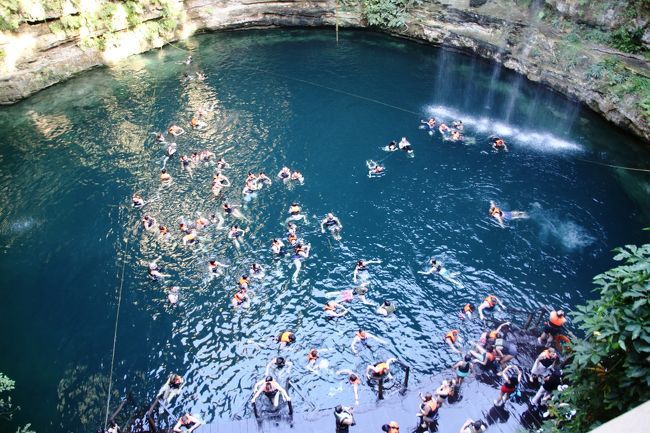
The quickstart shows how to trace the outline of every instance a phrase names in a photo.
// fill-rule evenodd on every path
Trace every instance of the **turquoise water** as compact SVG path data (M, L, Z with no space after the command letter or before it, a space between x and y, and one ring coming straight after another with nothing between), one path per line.
M203 35L182 44L131 58L116 68L93 70L11 107L1 108L0 233L4 252L0 265L3 303L0 326L4 346L0 370L16 380L15 402L23 407L15 421L32 423L38 432L91 431L103 424L118 292L125 262L114 370L112 409L129 391L141 405L149 402L170 371L185 375L187 384L171 409L177 415L189 409L207 421L252 416L246 402L267 361L277 353L270 339L287 328L295 331L299 342L287 356L296 364L294 376L316 408L352 402L351 390L329 371L317 376L303 370L309 347L329 348L322 356L335 368L364 369L366 364L392 354L412 367L414 382L447 367L454 359L440 342L447 330L460 327L467 340L478 334L479 322L461 323L456 313L465 302L478 303L488 292L498 295L511 309L528 310L547 305L568 309L590 297L591 276L612 266L610 250L621 244L647 242L649 175L613 169L589 162L648 167L647 147L571 102L479 59L367 32L343 32L338 46L330 30L277 30ZM165 152L150 134L175 122L188 131L177 139L178 155L206 149L225 157L232 167L224 171L234 185L223 192L229 202L242 204L249 232L240 251L214 226L201 230L199 245L182 246L177 228L178 220L212 213L222 203L209 192L213 166L198 166L189 177L175 158L167 163L174 184L162 188L158 178ZM396 318L379 318L372 308L355 301L346 317L330 322L321 315L326 293L351 288L354 264L359 258L383 260L371 268L370 300L393 299L398 307ZM290 260L272 260L270 239L285 236L283 225L291 201L299 201L310 221L299 225L299 234L313 248L295 284L291 280L293 269ZM237 280L254 260L267 268L265 280L252 284L255 295L248 310L233 311L230 304ZM445 142L418 129L419 121L431 115L448 123L458 117L465 121L465 143ZM387 346L353 356L348 344L360 326L390 342ZM240 193L248 170L265 171L275 181L249 202ZM487 215L490 199L505 208L529 211L528 220L508 221L502 230ZM434 255L458 276L462 289L438 277L417 274ZM332 210L344 225L341 243L319 232L318 220ZM143 230L140 220L145 212L170 227L172 238L166 242ZM306 184L285 186L274 177L283 165L303 172ZM391 140L406 136L414 147L414 157L380 150ZM188 123L196 109L213 106L205 130L191 131ZM158 257L168 280L154 283L146 277L146 263ZM208 279L207 260L213 257L230 265L224 277ZM384 177L368 179L365 160L381 160L387 171ZM510 153L493 153L488 138L494 132L506 138ZM150 202L142 211L130 208L130 196L136 191ZM180 304L168 305L165 288L180 285ZM362 404L372 404L375 394L362 387ZM183 80L183 74L201 71L206 80ZM312 407L297 397L296 411ZM190 51L195 62L182 64Z

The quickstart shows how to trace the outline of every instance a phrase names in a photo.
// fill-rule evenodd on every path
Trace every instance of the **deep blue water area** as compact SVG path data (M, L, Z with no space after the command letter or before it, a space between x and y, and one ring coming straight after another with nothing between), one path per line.
M441 341L448 329L459 328L468 345L483 329L478 321L461 321L457 313L465 302L479 303L488 294L496 294L510 308L493 313L500 318L546 306L568 309L593 297L591 277L613 266L611 249L624 244L647 242L650 178L646 173L612 168L600 164L648 168L648 147L568 99L477 58L368 32L344 31L338 45L331 30L267 30L202 35L128 60L116 67L92 70L10 107L0 108L0 236L2 240L0 337L4 340L0 370L16 381L17 423L31 422L39 433L93 431L103 424L119 289L122 285L114 367L112 408L129 392L142 404L148 403L171 371L185 376L183 394L169 407L176 416L188 409L210 421L252 416L247 404L253 383L262 377L265 364L278 353L272 339L287 328L296 332L297 344L283 354L294 363L294 377L315 408L354 403L351 390L334 371L339 368L365 369L366 364L394 355L410 366L414 383L445 369L456 359ZM347 317L327 321L321 309L329 293L352 288L353 267L357 259L379 259L383 263L370 266L369 300L392 299L398 307L394 318L378 317L374 308L354 300ZM239 251L214 224L200 230L198 244L183 246L177 223L216 212L223 200L240 205L248 221L236 221L248 230ZM291 201L297 201L308 216L297 232L312 247L295 284L290 259L273 259L270 247L273 237L286 238L284 222ZM200 164L190 174L180 168L177 156L204 149L223 155L231 166L223 171L233 184L217 199L209 191L214 165ZM251 307L234 311L230 304L238 279L254 261L267 268L264 280L253 280ZM174 182L164 187L159 179L165 149L152 136L174 122L187 131L176 139L178 153L165 164ZM465 122L465 142L452 142L418 128L421 120L431 116L448 124L459 118ZM265 171L274 181L249 201L241 193L248 170ZM361 326L389 343L352 355L349 346L356 330ZM487 215L491 199L507 210L523 210L531 217L499 226ZM437 257L461 284L461 288L436 275L420 275L430 257ZM321 232L317 223L330 211L344 224L340 242ZM304 370L310 347L320 347L330 367L318 375ZM143 230L141 218L146 213L170 228L170 240ZM304 173L305 185L283 184L275 176L284 165ZM415 156L381 150L390 140L406 136L412 144ZM229 265L224 276L210 279L206 263L211 257ZM155 282L147 278L147 263L157 257L166 280ZM201 107L209 108L203 130L192 130L188 122ZM489 144L492 134L504 137L510 152L495 152ZM386 166L383 177L368 178L367 159ZM131 207L131 195L136 192L149 202L142 211ZM180 303L171 307L165 290L180 286ZM362 404L372 404L376 397L369 388L361 387ZM313 407L297 398L297 412Z

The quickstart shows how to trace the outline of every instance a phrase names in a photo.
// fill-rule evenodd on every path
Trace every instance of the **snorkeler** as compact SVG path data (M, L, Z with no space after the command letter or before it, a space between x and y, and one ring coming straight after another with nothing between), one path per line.
M152 217L148 215L144 215L142 220L143 224L144 227L146 231L151 231L155 229L157 225L155 218Z
M132 207L136 208L137 209L141 208L146 204L143 198L137 194L133 194L132 199Z
M459 332L458 330L454 329L453 329L446 334L444 338L444 342L454 351L460 354L462 354L461 350L457 347L456 343L460 341Z
M463 288L462 283L454 278L460 273L458 272L450 273L447 269L442 266L434 257L430 261L430 269L426 271L418 271L418 273L425 275L429 275L433 273L436 273L445 279L453 284L457 285L459 288Z
M278 382L275 381L272 376L267 376L264 381L261 381L255 384L254 389L254 395L251 401L253 404L256 400L263 392L271 402L274 408L277 408L279 404L279 398L281 394L283 398L288 404L291 400L284 388L281 387Z
M366 282L369 278L368 270L368 265L373 264L381 264L381 260L358 260L355 267L353 274L353 282L356 283L358 278L363 282Z
M496 220L501 228L505 228L504 221L505 220L525 219L528 218L528 214L523 211L504 211L496 206L495 202L490 201L490 206L489 215Z
M235 247L238 249L240 248L240 238L242 238L246 231L240 228L236 225L235 225L233 226L232 226L229 232L228 236L232 241Z
M366 163L368 170L368 177L370 178L383 176L385 172L385 167L379 164L373 160L367 160Z
M496 151L503 150L508 153L508 148L503 139L498 137L493 137L491 141L492 143L492 148L496 150Z
M323 308L326 316L330 318L342 317L350 311L340 304L334 301L328 301Z
M175 137L182 135L185 131L180 127L174 124L172 124L168 129L169 134L173 135Z
M302 264L301 262L305 259L309 257L310 248L310 244L304 245L298 243L294 247L294 253L292 257L293 263L296 269L293 275L292 279L294 283L298 283L297 278L301 268Z
M269 376L269 375L277 377L279 379L284 376L288 376L293 366L292 362L287 360L283 357L276 357L271 360L267 365L265 371L265 376Z
M307 219L306 215L302 214L301 213L301 208L296 202L292 202L292 203L288 211L290 215L285 221L285 223L287 223L291 221L297 221L302 220L306 223L307 223Z
M377 312L377 313L382 315L384 316L388 316L394 313L396 308L394 304L390 301L388 300L384 300L384 302L378 307Z
M340 237L340 232L342 229L342 225L339 219L335 217L333 213L328 213L326 217L321 221L321 233L325 233L325 228L327 228L336 240L340 240L341 236Z
M360 377L361 376L351 370L347 369L343 369L336 372L337 376L341 374L348 375L348 382L353 386L353 390L355 398L355 404L359 404L358 388L361 383Z
M366 369L366 377L369 379L375 379L388 378L392 377L390 374L390 364L397 360L396 358L390 358L385 361L377 363L373 365L368 365Z
M497 304L504 308L506 308L499 298L493 295L488 295L484 300L479 306L478 309L479 315L482 320L485 320L485 317L483 313L483 310L491 311L495 308Z
M366 331L359 329L356 333L351 343L351 347L353 354L357 354L356 346L359 342L366 345L369 338L374 340L381 344L387 344L385 341Z

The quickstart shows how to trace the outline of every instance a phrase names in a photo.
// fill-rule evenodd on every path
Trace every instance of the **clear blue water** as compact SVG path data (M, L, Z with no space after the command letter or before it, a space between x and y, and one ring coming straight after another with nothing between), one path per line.
M252 385L276 350L270 339L284 329L295 330L299 342L288 356L296 365L294 376L317 408L352 402L351 390L330 372L317 376L304 371L306 351L312 346L332 349L323 354L333 368L361 368L391 353L412 367L414 382L443 369L454 360L440 341L448 329L460 327L467 340L477 335L480 323L461 323L456 313L464 302L478 303L488 292L500 296L507 306L525 311L547 305L568 309L592 296L590 278L612 265L610 250L618 245L647 241L649 175L613 169L582 160L638 167L650 163L647 147L569 100L475 58L367 32L343 32L338 46L330 30L276 30L202 35L182 44L131 58L116 68L94 70L0 111L1 260L0 271L3 296L0 335L4 341L0 370L16 380L17 423L31 422L39 432L92 431L103 423L118 292L124 258L124 277L115 361L113 408L129 390L140 404L147 404L170 371L184 374L188 384L172 409L175 415L190 409L208 421L250 415L246 403ZM183 247L176 227L179 218L212 213L220 204L209 193L213 167L199 166L190 178L174 159L167 164L174 184L162 188L157 178L164 154L150 132L164 129L174 121L189 131L177 139L178 155L205 148L225 156L232 167L225 172L234 186L224 192L228 202L242 203L249 233L239 253L219 230L204 228L199 245ZM370 307L354 301L347 317L329 322L321 315L326 292L349 289L356 259L381 259L383 264L371 267L370 300L393 299L399 308L394 319L379 318ZM295 285L290 261L272 261L270 239L285 236L282 223L293 200L299 201L311 221L298 232L313 248ZM267 278L252 285L255 296L248 310L233 311L229 304L237 279L254 260L267 267ZM431 115L450 123L457 116L465 121L466 143L451 143L418 129L419 120ZM129 207L133 191L153 201L143 210L171 228L172 240L164 243L142 229L142 212ZM241 190L248 169L273 174L275 183L249 202L242 201ZM360 326L389 341L389 346L352 356L348 344ZM506 209L528 210L531 219L509 223L501 230L486 214L491 199ZM438 277L417 274L434 255L465 285L461 290ZM316 221L332 210L344 224L341 244L319 232ZM389 140L407 136L415 149L415 158L380 150ZM274 178L283 165L303 172L306 184L289 188ZM188 123L197 108L214 104L206 130L191 132ZM162 271L173 276L163 283L148 280L145 263L160 255ZM209 257L231 264L224 277L210 280L206 272ZM367 178L366 159L382 160L388 171L379 179ZM511 152L496 154L487 139L495 132L505 137ZM166 287L181 286L181 303L173 308L166 302ZM182 80L184 72L205 72L207 80ZM363 405L375 401L370 389L361 388ZM188 49L195 59L191 66L183 65ZM310 406L297 398L297 412Z

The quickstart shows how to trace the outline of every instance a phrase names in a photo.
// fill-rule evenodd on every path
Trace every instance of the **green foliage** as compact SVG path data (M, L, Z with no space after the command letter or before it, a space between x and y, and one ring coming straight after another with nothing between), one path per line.
M421 0L362 0L362 5L363 15L369 26L393 28L405 27L405 14L413 5L421 3Z
M22 20L19 14L19 0L2 0L0 3L0 31L9 31L17 29L20 24Z
M634 54L637 54L643 51L642 39L643 33L643 28L619 28L611 34L610 43L613 47L621 51Z
M0 418L3 418L7 420L11 420L15 412L21 408L14 405L10 396L4 397L4 396L0 398ZM6 393L11 392L15 386L15 382L2 373L0 373L0 395Z
M589 431L599 424L615 417L650 399L650 321L650 243L639 247L630 245L617 249L614 260L623 262L623 264L595 277L594 282L601 297L580 307L573 315L577 325L585 333L585 338L573 344L574 357L567 371L571 386L568 390L557 395L560 399L549 409L557 417L550 430L575 433ZM569 421L563 415L572 408L578 409L576 415Z

